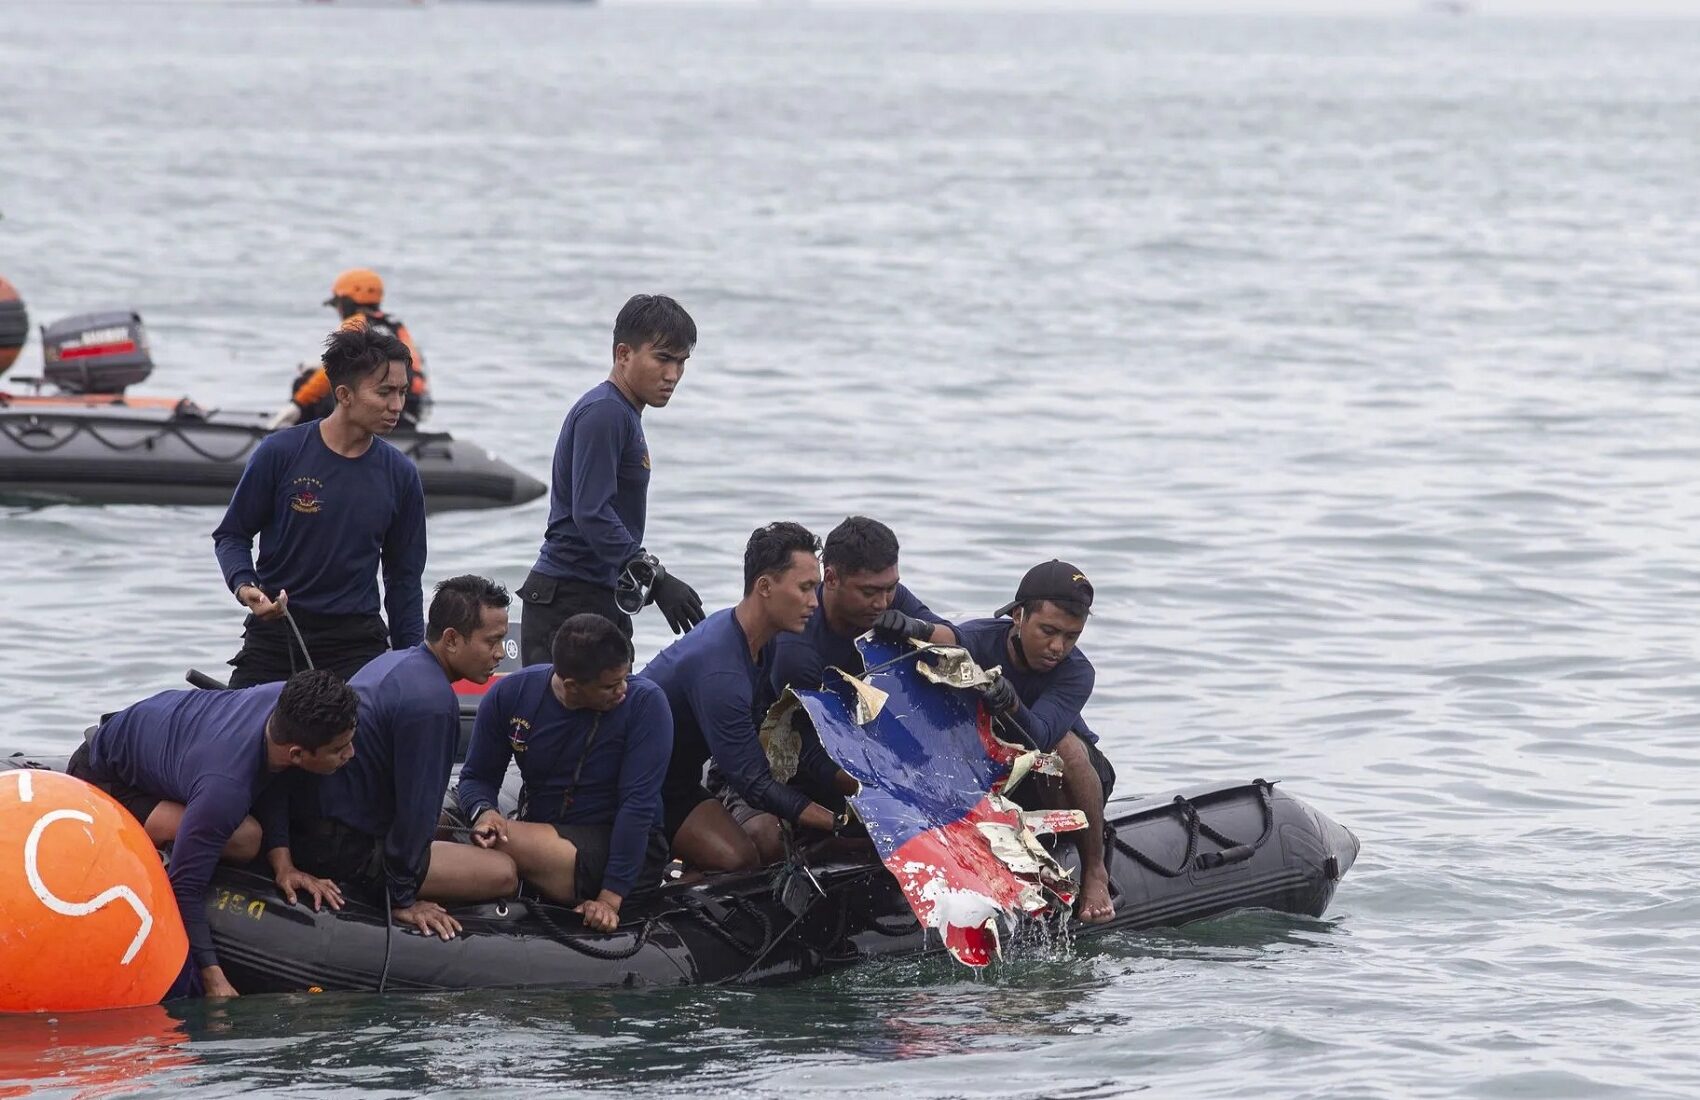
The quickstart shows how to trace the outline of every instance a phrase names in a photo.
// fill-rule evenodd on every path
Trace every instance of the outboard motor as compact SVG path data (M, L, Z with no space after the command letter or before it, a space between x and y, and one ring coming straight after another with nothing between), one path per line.
M138 313L117 311L76 315L42 327L45 379L67 392L81 394L121 394L129 386L145 380L153 370L143 323Z
M4 373L16 360L28 338L29 324L27 310L16 289L4 278L0 276L0 374Z

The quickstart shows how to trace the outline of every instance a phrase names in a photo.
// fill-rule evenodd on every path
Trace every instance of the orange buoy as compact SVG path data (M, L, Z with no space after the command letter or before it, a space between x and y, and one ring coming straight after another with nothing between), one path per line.
M4 373L16 360L28 338L29 324L27 311L16 289L4 278L0 276L0 373Z
M75 778L49 771L21 769L0 772L0 1012L69 1011L130 1007L158 1002L182 970L188 953L187 937L164 866L143 827L110 796Z

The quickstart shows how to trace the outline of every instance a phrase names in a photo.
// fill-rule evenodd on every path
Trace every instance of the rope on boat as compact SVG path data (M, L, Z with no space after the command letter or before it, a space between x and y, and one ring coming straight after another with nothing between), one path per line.
M198 444L184 429L186 425L172 421L161 424L151 433L129 443L119 443L103 435L93 422L63 415L32 413L28 422L17 427L6 420L0 420L0 432L20 448L33 454L49 454L66 446L85 433L109 450L118 453L152 448L161 439L176 437L189 450L201 457L215 463L229 463L242 459L250 453L266 433L260 429L249 429L232 426L225 429L249 433L239 449L228 454L218 454ZM44 418L70 423L72 429L66 434L54 437L41 423ZM44 433L49 435L47 442L40 444L29 442L27 437ZM190 424L205 425L206 421L189 421ZM141 422L152 428L152 422Z
M639 953L648 944L654 921L653 917L646 919L628 946L617 948L603 948L564 928L549 914L547 905L528 905L528 912L563 945L592 958L605 961L616 961L629 958Z
M1241 844L1203 822L1196 807L1183 796L1176 796L1170 806L1177 811L1187 830L1186 850L1179 864L1173 867L1162 864L1139 850L1118 835L1112 838L1113 845L1147 869L1165 878L1179 878L1195 870L1205 870L1248 858L1268 840L1273 833L1274 817L1271 801L1272 784L1258 778L1253 784L1258 793L1264 828L1257 840L1249 844ZM1222 847L1223 851L1198 854L1197 848L1201 835Z

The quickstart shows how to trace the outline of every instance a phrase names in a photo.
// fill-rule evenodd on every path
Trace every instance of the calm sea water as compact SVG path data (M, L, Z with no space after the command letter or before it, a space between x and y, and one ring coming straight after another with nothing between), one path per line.
M162 368L150 388L227 406L271 406L332 321L317 304L342 266L375 265L429 357L444 426L542 474L564 410L606 371L610 319L631 292L668 291L693 310L702 338L674 406L645 418L655 460L650 546L717 607L737 597L742 539L759 522L794 517L823 531L851 510L882 516L903 538L905 580L938 610L985 614L1033 561L1061 555L1085 567L1101 597L1083 645L1100 671L1091 716L1130 791L1270 775L1357 831L1366 849L1324 921L1246 914L1179 931L1112 937L1060 958L1014 961L979 982L944 964L872 967L783 991L243 999L223 1007L0 1022L0 1088L377 1095L522 1089L592 1094L1019 1096L1679 1096L1700 1094L1700 669L1693 621L1700 604L1700 315L1700 23L1227 20L811 8L99 4L0 4L0 266L42 319L109 305L143 312ZM0 513L4 741L20 749L66 749L89 716L177 683L186 665L220 669L240 630L211 554L212 509L58 508ZM508 512L433 516L428 580L475 569L516 584L534 558L543 502ZM644 615L640 656L668 637Z

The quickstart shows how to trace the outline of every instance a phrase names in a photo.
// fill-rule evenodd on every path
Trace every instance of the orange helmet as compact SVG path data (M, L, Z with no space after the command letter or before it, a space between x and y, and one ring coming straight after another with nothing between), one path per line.
M336 277L331 290L331 297L324 302L325 306L334 305L339 298L348 298L358 305L376 306L381 303L384 291L382 278L375 272L362 267L344 271Z

